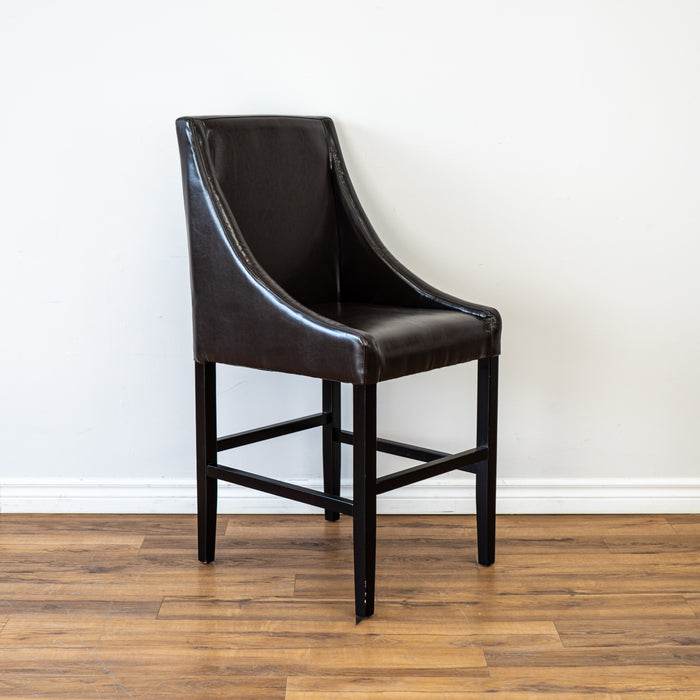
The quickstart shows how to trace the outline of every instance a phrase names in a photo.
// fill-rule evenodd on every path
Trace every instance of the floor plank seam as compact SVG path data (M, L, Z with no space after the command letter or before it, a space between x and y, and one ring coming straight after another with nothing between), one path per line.
M697 609L693 606L691 601L689 600L688 599L689 595L694 595L692 594L684 594L683 596L686 602L686 603L690 608L693 614L693 615L697 620L699 616L700 617L699 613L700 606L698 606L699 609Z

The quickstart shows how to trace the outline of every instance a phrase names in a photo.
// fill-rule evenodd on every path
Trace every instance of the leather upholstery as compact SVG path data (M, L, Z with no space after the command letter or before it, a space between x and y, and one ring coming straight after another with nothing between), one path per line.
M401 265L383 246L363 211L348 177L332 121L328 118L270 117L183 117L177 121L190 249L195 359L293 373L358 384L370 384L400 376L500 354L501 318L495 309L459 300L432 288Z

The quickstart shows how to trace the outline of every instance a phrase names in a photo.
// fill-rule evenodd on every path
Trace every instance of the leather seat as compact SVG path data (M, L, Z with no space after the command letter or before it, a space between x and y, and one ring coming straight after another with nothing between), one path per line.
M498 333L498 324L486 322L483 318L455 310L439 309L428 309L372 304L360 304L348 302L314 305L310 308L323 317L339 324L349 331L358 334L365 342L364 355L359 373L362 383L374 383L406 375L470 361L493 354L494 338Z
M356 618L372 615L374 600L376 494L457 468L477 475L477 522L480 563L490 564L494 557L497 381L502 321L496 309L457 299L426 284L395 259L382 244L363 211L346 170L334 125L329 118L267 117L185 117L177 120L190 251L196 388L199 557L203 562L213 561L218 478L323 507L330 521L345 513L354 517ZM477 447L455 455L376 438L376 383L394 378L475 360L479 362ZM322 379L323 411L318 414L231 436L216 436L215 364L219 363L294 373ZM324 492L313 491L218 464L218 454L233 447L312 427L323 427ZM392 476L376 480L376 450L426 462ZM340 443L353 443L353 501L340 497ZM353 433L340 430L340 382L353 384Z

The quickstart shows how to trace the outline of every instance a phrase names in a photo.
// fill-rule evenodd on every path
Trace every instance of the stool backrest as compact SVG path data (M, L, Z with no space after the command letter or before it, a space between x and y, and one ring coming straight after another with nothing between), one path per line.
M201 119L204 146L211 171L250 251L266 272L291 296L306 304L339 300L339 247L334 198L330 172L328 140L322 119L291 117L221 117Z

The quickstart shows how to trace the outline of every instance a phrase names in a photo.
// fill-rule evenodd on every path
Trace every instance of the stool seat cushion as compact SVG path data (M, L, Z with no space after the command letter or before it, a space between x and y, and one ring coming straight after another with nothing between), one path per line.
M380 381L479 359L495 354L495 336L492 323L487 319L455 310L426 309L361 303L328 303L311 306L314 312L355 332L365 340L364 376Z

